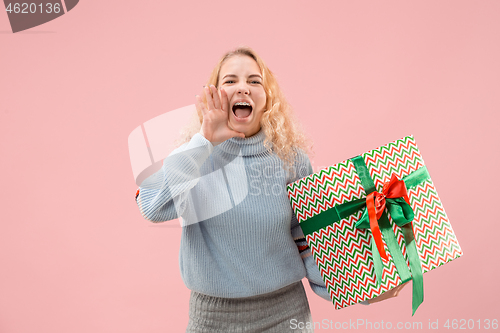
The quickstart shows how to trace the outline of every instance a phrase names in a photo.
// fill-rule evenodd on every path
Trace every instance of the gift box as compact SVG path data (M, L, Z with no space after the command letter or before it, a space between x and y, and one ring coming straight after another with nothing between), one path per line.
M377 296L409 280L413 280L413 315L423 300L423 274L461 256L462 251L413 137L409 136L324 169L288 185L288 194L293 208L336 309L340 309Z

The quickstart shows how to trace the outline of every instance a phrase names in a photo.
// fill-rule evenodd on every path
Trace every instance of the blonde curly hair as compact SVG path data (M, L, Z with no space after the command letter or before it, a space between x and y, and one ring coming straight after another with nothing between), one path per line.
M213 70L206 85L213 85L218 88L220 71L223 64L230 58L236 56L247 56L255 60L261 71L263 80L263 85L266 95L266 108L259 123L265 134L264 144L267 149L271 148L270 142L272 145L272 149L283 162L286 170L293 168L294 161L297 156L297 148L302 150L307 154L312 153L310 141L304 134L299 123L294 116L292 110L280 88L274 75L255 51L248 47L240 47L225 54L220 60ZM201 111L196 113L192 123L188 127L184 129L179 145L189 141L194 135L200 131L203 118Z

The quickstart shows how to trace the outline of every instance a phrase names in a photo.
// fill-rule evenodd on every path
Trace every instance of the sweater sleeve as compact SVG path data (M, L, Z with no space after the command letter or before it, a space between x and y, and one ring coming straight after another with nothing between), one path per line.
M292 229L291 232L297 246L305 267L306 269L306 278L307 278L311 288L318 296L330 302L332 301L323 279L320 273L319 267L318 267L313 258L311 250L307 244L306 240L295 214L293 212L291 224ZM303 154L299 165L302 165L296 170L298 171L294 178L294 181L312 174L313 170L311 164L307 155ZM359 303L365 305L369 305L367 300Z
M196 133L189 142L173 151L168 157L164 159L162 168L154 174L143 181L136 193L136 202L143 217L152 222L162 222L178 218L183 214L186 208L189 197L188 193L198 182L200 178L200 168L207 159L213 150L213 145L205 138L201 134Z

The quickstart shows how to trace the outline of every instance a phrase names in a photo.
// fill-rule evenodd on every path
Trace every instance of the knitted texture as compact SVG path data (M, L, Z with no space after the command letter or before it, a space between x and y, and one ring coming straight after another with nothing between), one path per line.
M251 333L270 333L283 332L312 333L314 329L305 327L304 323L311 323L312 319L307 298L301 281L270 293L246 298L221 298L200 294L192 291L189 304L189 322L185 333L236 333L240 332ZM302 323L302 328L298 327L297 323Z
M330 302L330 297L309 249L304 247L304 236L293 212L287 194L286 185L313 172L309 159L304 152L299 151L292 172L285 172L282 167L283 162L263 145L265 135L262 130L250 138L231 138L215 147L200 134L194 135L191 141L178 148L165 159L161 169L142 183L136 196L136 201L144 218L152 222L163 222L181 217L182 231L180 253L180 272L185 285L193 291L206 295L228 298L248 297L273 292L307 277L313 291Z

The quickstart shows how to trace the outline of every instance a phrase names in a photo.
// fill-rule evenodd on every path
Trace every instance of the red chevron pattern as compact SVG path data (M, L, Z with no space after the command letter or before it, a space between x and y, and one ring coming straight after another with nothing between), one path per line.
M293 183L288 186L289 191L288 194L292 204L292 208L296 213L299 223L339 204L363 197L365 194L355 170L353 163L349 161L345 161L334 166L324 169L317 173L304 178Z
M384 292L393 288L402 282L397 272L390 253L385 245L389 260L384 263L381 285L376 282L371 249L371 233L367 230L355 229L355 222L361 217L362 211L359 212L305 237L336 309L342 308L379 295ZM424 273L461 256L462 252L431 180L428 180L407 192L415 215L413 226L416 243ZM339 204L362 198L366 195L352 162L347 160L288 185L289 197L294 211L300 223ZM361 155L376 186L380 191L384 182L388 181L394 172L400 179L421 167L425 164L411 135ZM409 265L403 234L400 228L393 224L389 213L388 215L401 251Z
M382 189L383 183L388 181L393 173L400 179L421 167L425 165L413 138L414 137L409 136L386 145L361 155L363 157L368 168L371 176L378 190Z
M448 219L431 179L413 189L408 192L412 207L415 213L414 228L415 239L422 263L422 268L424 273L440 266L447 262L459 257L463 254Z
M401 283L389 253L389 261L384 268L382 276L382 285L378 286L375 278L370 245L371 237L368 231L355 229L355 222L362 216L360 212L307 236L306 239L311 248L313 256L319 268L336 309L339 309L379 295L384 292L393 288Z

